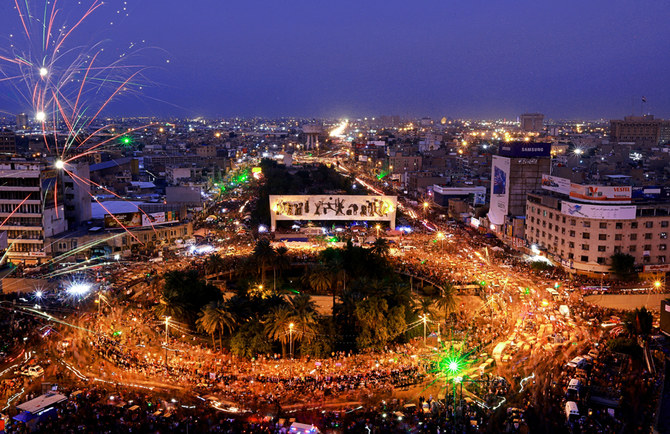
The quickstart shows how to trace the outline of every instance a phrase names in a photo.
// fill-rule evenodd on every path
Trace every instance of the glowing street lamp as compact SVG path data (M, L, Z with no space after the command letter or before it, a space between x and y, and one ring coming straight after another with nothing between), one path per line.
M437 238L440 239L441 243L441 251L443 251L443 244L445 237L444 233L440 232L437 233Z
M76 283L72 285L66 290L70 295L77 296L83 296L88 293L91 289L91 285L84 283Z
M377 238L379 238L379 234L380 226L378 223L375 227L376 229Z
M289 326L289 338L290 350L290 354L291 360L293 357L293 339L292 337L293 333L294 323L290 323Z
M428 314L424 314L422 318L423 322L423 328L424 334L423 338L424 344L424 348L426 345L426 330L427 320Z
M165 363L167 368L168 362L168 330L169 322L171 318L171 316L166 316L165 319Z

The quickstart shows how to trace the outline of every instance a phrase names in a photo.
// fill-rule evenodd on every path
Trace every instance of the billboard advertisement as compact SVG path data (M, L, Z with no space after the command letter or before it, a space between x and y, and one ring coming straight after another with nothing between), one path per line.
M628 186L609 186L587 185L582 185L572 183L570 189L570 197L584 202L595 203L604 203L625 204L631 202L632 192L632 187Z
M499 155L504 157L521 158L548 157L551 155L551 144L548 143L511 142L513 143L504 143L499 146Z
M491 186L491 195L490 206L488 214L489 220L496 225L502 225L504 221L505 217L508 213L509 203L509 187L510 159L505 157L493 156L492 161Z
M142 213L138 211L139 212L118 213L113 215L107 214L104 217L104 223L106 228L136 228L142 226Z
M397 206L397 196L365 196L343 195L289 195L285 196L271 195L269 198L273 231L276 226L275 221L280 220L351 220L374 221L390 221L392 230L395 227L395 221Z
M142 226L150 226L164 224L169 222L166 219L166 212L158 212L156 213L150 213L142 214Z
M571 190L571 182L569 179L548 175L544 174L542 177L541 185L543 189L567 195L569 195Z
M594 205L579 204L565 201L562 201L561 206L561 213L573 217L596 219L627 220L631 220L636 218L636 206L632 205L628 206L616 206Z
M655 265L644 265L643 268L643 272L666 272L670 271L670 264L657 264Z

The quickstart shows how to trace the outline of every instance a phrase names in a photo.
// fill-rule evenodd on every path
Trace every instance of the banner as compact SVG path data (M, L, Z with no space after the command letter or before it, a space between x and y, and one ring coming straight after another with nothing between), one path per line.
M104 223L106 228L134 228L142 226L142 212L130 212L128 213L118 213L113 215L105 214L104 219Z
M271 212L272 226L274 231L276 220L352 220L375 221L390 221L392 230L395 226L395 221L397 206L397 196L361 196L339 195L303 195L281 196L271 195L269 199Z
M158 212L156 213L152 213L142 214L142 226L147 226L158 225L167 223L166 218L166 212Z
M632 220L636 218L636 206L604 206L580 204L565 201L561 201L561 212L562 214L574 217L596 219L625 220Z
M607 186L589 185L571 184L569 197L582 201L592 203L616 203L625 204L631 202L632 190L631 186Z
M498 156L492 156L492 163L491 186L491 195L490 206L488 214L489 220L496 225L502 225L504 221L505 217L508 213L509 201L509 187L510 159Z
M643 267L643 271L646 272L666 272L670 271L670 264L659 264L655 265L644 265Z
M567 195L569 195L571 190L571 183L569 179L554 176L543 174L542 177L542 183L541 185L543 189Z

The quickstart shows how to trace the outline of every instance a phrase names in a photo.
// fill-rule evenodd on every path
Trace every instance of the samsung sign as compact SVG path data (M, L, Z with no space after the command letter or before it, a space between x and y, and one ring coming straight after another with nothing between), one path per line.
M516 142L511 143L504 143L499 146L499 155L507 157L518 158L547 157L549 157L551 153L551 143L538 143Z

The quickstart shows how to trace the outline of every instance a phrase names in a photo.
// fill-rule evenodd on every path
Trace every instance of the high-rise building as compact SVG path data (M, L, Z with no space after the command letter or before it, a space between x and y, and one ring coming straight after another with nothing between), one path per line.
M0 129L0 154L16 154L16 137L14 132L10 130L4 129Z
M20 159L7 159L0 162L0 219L6 220L2 230L7 232L8 249L7 254L8 260L14 263L35 264L45 261L49 257L50 249L45 243L45 238L67 231L67 223L65 219L62 192L57 171L52 168L47 168L45 163Z
M551 143L514 142L500 145L498 155L494 155L492 159L490 202L488 217L492 229L498 234L502 234L504 239L514 239L514 241L522 242L524 234L524 226L523 221L526 210L526 202L528 194L541 188L542 182L542 174L549 173L551 162Z
M90 171L88 162L83 162L76 164L68 164L68 171L72 176L63 171L64 201L65 217L68 224L68 228L72 229L77 227L82 223L91 220L92 214L90 187L86 180L90 179Z
M645 115L643 116L627 116L622 120L610 120L610 141L618 143L625 142L631 142L641 146L655 146L664 141L670 141L670 120L655 119L653 115Z
M527 132L542 132L544 127L543 123L544 119L544 115L540 113L528 113L520 115L520 126L522 131Z
M28 117L25 113L21 113L16 116L16 129L19 130L27 130L29 127L29 121Z

